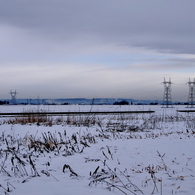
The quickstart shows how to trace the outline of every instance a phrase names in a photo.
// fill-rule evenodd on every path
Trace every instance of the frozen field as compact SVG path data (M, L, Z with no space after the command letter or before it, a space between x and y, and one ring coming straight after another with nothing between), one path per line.
M0 112L14 112L33 111L79 111L123 111L142 110L152 110L156 111L161 114L165 112L166 113L175 113L176 110L185 109L186 109L186 106L184 105L174 105L174 108L165 109L160 105L114 105L0 105Z
M21 118L21 117L0 118L0 194L11 194L16 195L26 194L47 195L76 194L81 195L92 194L96 195L121 194L132 194L136 195L143 194L155 194L166 195L171 194L194 195L195 189L195 113L181 113L176 111L186 109L185 106L176 106L173 108L161 108L161 106L148 106L144 105L136 106L133 105L129 106L96 105L92 106L71 105L59 106L37 106L29 105L27 106L0 106L0 113L8 112L65 111L131 111L136 110L143 111L152 110L156 112L149 114L130 114L126 115L122 114L110 115L83 115L39 117L33 116Z

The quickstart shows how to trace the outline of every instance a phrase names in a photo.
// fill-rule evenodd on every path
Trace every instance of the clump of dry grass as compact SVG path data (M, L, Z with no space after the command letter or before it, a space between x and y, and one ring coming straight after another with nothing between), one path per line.
M72 155L76 153L82 153L84 149L92 144L96 143L96 138L89 132L82 135L77 133L73 133L70 137L66 135L66 131L62 132L58 132L54 133L48 132L42 133L40 137L38 137L31 135L26 135L22 138L14 135L5 135L3 132L0 136L0 145L5 146L0 149L0 175L5 175L8 177L24 178L22 182L23 184L29 179L33 177L39 177L43 174L49 177L51 176L57 180L49 171L43 170L41 171L37 169L36 160L41 156L45 156L45 153L52 153L56 156L68 156ZM10 192L11 184L6 186L0 184L0 188L2 188L5 194ZM63 172L67 169L71 172L72 175L78 176L69 165L64 165Z
M90 143L91 144L97 143L96 142L95 136L89 133L85 135L81 135L74 133L73 133L71 137L66 136L66 132L65 129L63 133L60 132L52 134L51 132L43 133L42 134L42 138L38 138L38 139L31 135L29 138L29 145L28 143L29 150L35 149L34 150L34 151L38 151L42 153L45 151L46 152L57 152L58 154L62 154L63 156L67 156L72 155L75 153L82 153L85 147L90 147Z
M74 176L78 177L79 175L70 167L71 166L66 164L63 166L63 170L62 170L65 174L65 170L67 170L67 168L70 172L71 173L70 176Z
M29 114L29 115L13 117L8 119L4 121L4 123L11 124L19 124L23 125L30 124L36 124L38 126L43 125L48 126L52 126L54 121L51 116L43 115L39 115Z
M23 125L30 124L35 124L39 126L41 125L46 126L60 125L79 126L84 126L88 127L93 126L97 124L101 124L101 123L103 119L96 116L92 114L93 115L82 115L74 116L76 115L60 116L52 116L44 114L35 114L31 113L33 114L27 114L19 116L7 118L5 118L1 120L1 124L19 124Z
M96 142L95 137L89 133L85 135L80 135L75 133L70 137L66 136L66 130L62 133L60 132L52 134L51 132L43 133L41 137L37 138L31 134L30 136L26 135L24 138L20 138L9 135L5 136L3 132L0 138L0 144L6 146L5 148L0 150L0 159L4 159L3 160L0 165L0 174L4 174L10 177L21 177L30 176L34 177L37 176L41 176L36 168L35 159L32 158L39 157L39 155L44 155L44 153L49 153L53 152L57 155L67 156L83 152L84 148L88 147L92 144Z
M106 164L106 160L102 161L101 160L99 161L103 164L102 165L97 167L93 172L90 172L90 181L89 186L101 184L101 186L103 186L110 191L113 189L117 189L118 190L122 193L124 194L128 194L130 193L136 195L137 193L138 192L142 194L144 193L136 186L136 185L132 183L127 175L125 175L125 173L121 171L117 168L112 169Z

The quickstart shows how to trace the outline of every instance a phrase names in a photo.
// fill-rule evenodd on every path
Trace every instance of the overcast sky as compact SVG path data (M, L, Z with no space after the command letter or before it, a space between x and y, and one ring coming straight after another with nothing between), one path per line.
M188 95L188 80L195 78L195 0L189 0L111 0L0 0L0 80L1 84L0 99L10 98L9 90L18 90L17 98L70 98L80 97L87 98L112 97L116 98L153 99L163 100L163 80L171 78L172 82L172 99L176 101L187 101Z

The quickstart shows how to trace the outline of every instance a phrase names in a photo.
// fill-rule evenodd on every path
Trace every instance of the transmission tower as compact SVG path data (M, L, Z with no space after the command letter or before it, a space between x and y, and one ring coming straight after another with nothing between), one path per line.
M167 107L165 108L172 107L170 108L174 107L172 105L171 90L172 92L171 88L171 84L172 84L170 77L169 80L170 81L166 81L164 77L164 83L163 81L164 87L164 93L163 102L163 106L162 106L163 108Z
M195 79L194 77L194 81L191 81L189 77L189 83L188 81L189 89L188 102L188 106L186 107L190 108L188 107L193 108L194 107L195 101Z
M16 90L14 91L10 90L10 93L9 93L11 96L11 104L14 104L15 106L16 102L16 94L17 94Z

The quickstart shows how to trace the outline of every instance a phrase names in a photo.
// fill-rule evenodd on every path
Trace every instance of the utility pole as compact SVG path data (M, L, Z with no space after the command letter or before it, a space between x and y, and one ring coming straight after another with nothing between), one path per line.
M189 88L188 103L187 109L188 108L193 108L195 103L195 79L194 77L194 81L191 81L189 77L189 83L188 81Z
M16 94L17 94L16 90L14 91L10 90L10 93L9 93L11 96L11 102L14 106L16 103Z
M174 107L172 105L171 90L172 92L171 85L172 84L173 84L171 81L170 77L169 80L170 81L166 81L164 77L164 83L163 81L164 87L164 93L163 100L163 104L162 108L167 108L172 107L170 108Z

